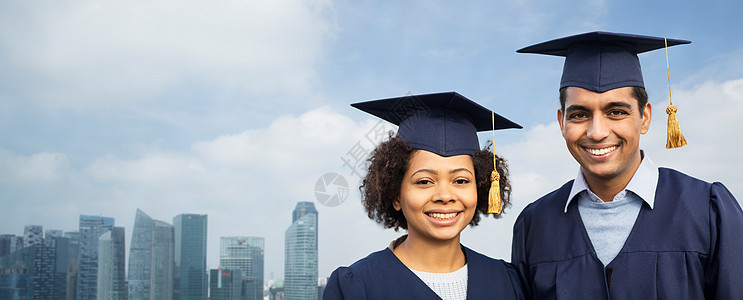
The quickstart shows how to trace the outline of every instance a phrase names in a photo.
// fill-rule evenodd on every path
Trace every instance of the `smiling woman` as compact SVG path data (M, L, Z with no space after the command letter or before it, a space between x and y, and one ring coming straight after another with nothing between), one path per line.
M364 196L362 201L369 217L387 228L408 230L408 221L401 210L395 207L400 196L391 197L388 195L400 195L404 181L411 176L406 176L406 172L415 168L411 164L414 156L419 157L432 152L419 150L411 147L398 136L390 136L388 140L378 145L371 155L369 169L360 190ZM493 153L487 150L487 146L482 150L475 152L471 157L471 164L473 164L476 181L471 183L476 186L478 200L476 211L468 222L473 226L478 224L482 214L487 212L488 204L487 200L490 186L490 180L489 176L493 170ZM500 175L500 192L504 208L510 204L511 187L508 175L508 169L504 159L497 157L497 171ZM495 218L500 218L500 215L494 215ZM419 170L423 172L433 170Z
M408 230L409 242L401 244L408 246L415 241L429 241L435 243L458 238L459 234L467 225L475 213L477 201L473 163L471 158L467 155L461 155L445 157L423 150L417 150L411 156L408 169L403 177L400 195L393 203L394 210L402 211L408 223ZM413 265L419 257L411 253L404 252L411 247L396 247L395 251L397 256L409 256L405 259ZM434 266L421 263L414 269L423 270L429 268L435 272L451 272L450 268L444 265Z
M511 191L506 163L486 148L480 151L476 131L521 127L456 93L452 92L387 99L353 104L357 108L399 125L398 133L376 147L369 159L369 169L361 187L363 203L369 217L388 228L405 229L409 233L392 242L388 248L374 253L348 267L338 268L329 278L324 294L324 299L481 299L485 298L518 299L523 297L515 269L504 261L490 258L460 245L460 233L469 225L478 225L480 214L488 212L490 183L496 184L502 207L509 205ZM495 169L501 179L491 183L491 174Z

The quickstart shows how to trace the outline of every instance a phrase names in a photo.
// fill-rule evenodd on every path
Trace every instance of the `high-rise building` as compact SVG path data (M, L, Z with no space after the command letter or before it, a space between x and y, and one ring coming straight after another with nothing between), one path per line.
M37 248L37 256L34 265L36 266L37 270L34 286L34 299L54 299L57 294L55 282L57 250L57 242L56 238L43 238L40 243L33 246Z
M160 299L165 300L172 299L173 293L174 240L174 230L172 225L151 218L141 210L137 208L129 256L128 287L130 300Z
M128 292L125 280L125 229L122 227L114 227L111 231L104 233L99 239L97 293L97 299L116 300L126 300L128 297Z
M43 229L41 225L27 225L24 229L24 247L28 247L41 244L43 237Z
M13 236L12 238L11 236L10 251L10 252L14 252L23 248L24 246L24 237L22 236Z
M69 264L66 274L66 291L65 300L73 300L77 299L77 290L76 290L78 274L78 269L77 258L73 260L73 263Z
M57 260L61 265L58 266L58 270L65 273L65 276L66 292L65 296L59 299L73 300L77 299L77 277L79 252L79 243L80 237L79 232L66 232L62 235L67 239L67 248L64 260Z
M44 238L55 238L64 237L64 234L62 230L58 230L50 229L45 231L45 235Z
M29 246L0 255L0 299L65 299L66 289L67 289L65 277L66 267L61 269L59 265L64 265L68 259L69 239L56 236L52 234L45 238L37 238L42 226L26 226L25 234L31 242ZM1 239L9 244L14 236L5 234Z
M264 259L264 238L260 237L238 236L220 237L220 267L223 269L239 270L241 274L243 295L243 299L251 300L256 299L263 299Z
M70 264L77 264L78 254L78 242L62 236L51 235L51 236L45 238L45 244L49 240L53 240L55 249L54 268L54 287L53 296L49 299L66 299L66 295L68 292L67 272ZM71 290L75 290L74 285L73 284Z
M77 262L77 251L70 253L70 239L64 237L62 230L49 229L45 231L43 242L41 273L41 295L40 299L64 299L67 292L66 274L68 265L71 261Z
M296 299L318 299L318 250L317 237L318 215L313 202L299 202L294 210L292 214L292 223L285 233L285 252L284 287L285 299L291 300Z
M36 263L39 259L39 245L21 248L4 256L0 257L0 299L39 299L38 295L34 294L38 276L38 264Z
M269 300L283 300L285 299L284 288L284 284L283 280L278 280L270 285L269 290Z
M210 269L210 279L209 300L242 300L241 290L242 278L241 271L236 269L225 269L219 268L219 269Z
M79 241L80 237L80 236L79 232L64 232L63 236L70 239L75 241Z
M207 236L207 215L189 214L182 214L177 216L173 219L173 223L175 235L175 242L174 297L175 300L207 300L207 286L208 282L206 266Z
M11 247L11 242L12 240L15 236L11 234L0 234L0 257L1 257L10 253Z
M77 288L76 295L78 300L91 300L96 299L97 280L98 270L98 251L99 239L102 234L111 230L114 225L114 219L109 217L80 215L79 220L79 250L77 274Z

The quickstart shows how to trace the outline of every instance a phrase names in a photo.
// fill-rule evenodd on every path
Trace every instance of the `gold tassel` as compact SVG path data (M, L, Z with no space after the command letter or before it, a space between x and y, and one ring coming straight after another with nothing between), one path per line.
M502 213L503 209L502 203L500 195L500 189L499 184L500 176L497 170L497 163L495 155L494 142L495 125L494 122L494 112L491 111L491 118L493 125L493 138L492 142L493 152L493 157L494 169L491 173L490 180L491 178L491 185L489 190L488 205L488 209L487 213L491 213L498 214Z
M671 103L666 109L666 113L668 114L667 129L667 141L666 148L668 149L681 147L688 144L680 129L680 126L676 117L677 107Z
M500 214L503 210L502 203L500 196L500 191L499 182L500 176L498 172L494 169L491 173L491 184L489 192L488 205L488 213Z
M678 109L672 102L671 94L670 71L668 59L668 51L667 40L664 38L666 48L667 68L668 79L669 87L669 100L670 104L666 109L666 113L668 114L667 129L667 141L666 148L669 149L674 148L678 148L688 144L682 133L677 118L676 113Z

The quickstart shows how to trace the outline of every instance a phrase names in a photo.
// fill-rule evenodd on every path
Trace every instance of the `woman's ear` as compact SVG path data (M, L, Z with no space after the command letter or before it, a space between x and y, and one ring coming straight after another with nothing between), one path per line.
M400 201L400 197L398 195L395 200L393 202L393 208L398 211L402 210L401 209Z

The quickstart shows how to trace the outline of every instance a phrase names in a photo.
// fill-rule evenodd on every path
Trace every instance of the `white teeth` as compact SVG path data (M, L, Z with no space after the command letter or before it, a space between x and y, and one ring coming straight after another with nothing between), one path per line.
M614 146L610 147L601 149L595 149L585 148L587 151L593 155L603 155L610 152L614 151L617 147L618 146Z
M449 219L454 217L458 214L456 213L428 213L428 215L434 218L443 220L444 219Z

